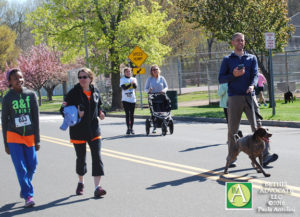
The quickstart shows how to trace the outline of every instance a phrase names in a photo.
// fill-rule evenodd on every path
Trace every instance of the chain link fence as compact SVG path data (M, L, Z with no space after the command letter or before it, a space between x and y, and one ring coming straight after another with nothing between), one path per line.
M196 92L199 96L199 100L202 100L206 104L213 104L218 102L219 98L217 92L219 84L218 79L219 70L224 56L229 55L231 51L222 52L207 54L209 53L201 53L193 55L177 56L173 56L166 58L160 67L161 73L166 79L170 90L177 90L178 95L192 92ZM275 53L272 58L274 77L274 90L276 99L283 99L285 92L289 89L296 97L300 97L300 50L296 50L292 51L287 51L283 53ZM104 107L110 108L111 102L111 84L110 79L100 75L95 80L96 85L100 90L104 103ZM146 80L150 75L150 66L146 64L146 74L137 76L138 83L137 96L137 105L148 104L147 99L147 95L144 91L144 87ZM77 82L77 74L69 71L67 87L68 90L74 86ZM62 95L61 87L56 87L54 95ZM266 55L264 64L267 69L268 64L268 58ZM267 100L269 95L267 91L263 92ZM267 86L265 90L268 90Z

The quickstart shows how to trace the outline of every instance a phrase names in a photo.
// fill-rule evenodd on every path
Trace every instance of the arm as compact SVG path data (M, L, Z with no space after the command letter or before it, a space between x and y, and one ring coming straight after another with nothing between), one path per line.
M150 76L146 81L145 88L145 92L148 93L149 93L150 88L151 90L150 85Z
M131 87L131 83L127 83L129 84L122 84L121 87L123 90L126 90L130 88Z
M229 63L228 64L229 58L227 57L225 57L222 62L219 73L219 75L218 79L220 84L225 83L227 83L234 80L235 78L233 74L233 72L230 72Z
M102 106L101 108L102 102L102 101L100 93L98 91L99 96L99 100L98 105L99 116L101 120L105 119L105 115L103 111L102 110Z
M257 85L258 79L258 65L256 56L253 56L253 59L251 67L250 76L250 86L254 86L253 87Z
M4 142L5 149L8 154L10 152L7 152L8 148L7 139L6 135L8 123L9 111L9 103L6 97L5 96L2 102L2 113L1 117L2 127L2 131Z
M163 88L162 92L166 93L168 89L168 86L166 81L164 77L162 77L163 87Z
M39 119L39 109L37 101L37 98L35 93L34 92L32 96L33 98L31 102L32 114L31 112L33 122L34 130L35 142L35 146L36 150L39 150L40 144L39 146L40 140L40 136Z

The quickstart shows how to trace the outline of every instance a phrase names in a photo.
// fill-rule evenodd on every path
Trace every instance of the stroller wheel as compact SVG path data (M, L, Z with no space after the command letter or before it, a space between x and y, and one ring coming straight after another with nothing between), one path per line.
M167 132L167 126L165 122L163 122L161 126L162 130L162 135L165 136Z
M146 135L149 135L150 131L151 123L150 125L150 120L148 119L147 118L145 123L146 131Z
M173 120L170 120L169 125L170 134L173 134L174 130L174 125Z

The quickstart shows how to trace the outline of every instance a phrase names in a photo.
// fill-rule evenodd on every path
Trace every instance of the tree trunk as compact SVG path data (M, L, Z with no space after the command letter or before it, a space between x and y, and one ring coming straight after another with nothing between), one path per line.
M53 90L54 90L56 86L52 86L52 87L45 88L44 86L44 88L47 92L47 99L48 101L52 101L53 99L52 95L53 97Z
M42 104L41 93L40 89L37 90L38 94L39 102L38 101L40 107Z
M118 70L117 72L113 72L111 77L112 89L112 110L120 109L122 108L121 101L121 96L120 79L120 74Z
M65 81L62 82L63 90L63 96L66 96L67 92L67 82Z

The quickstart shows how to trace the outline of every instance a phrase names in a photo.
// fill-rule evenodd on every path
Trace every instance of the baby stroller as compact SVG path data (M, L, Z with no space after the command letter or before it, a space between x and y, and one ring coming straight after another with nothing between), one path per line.
M151 116L151 117L146 119L145 126L146 124L146 134L149 135L151 126L162 129L162 135L164 136L166 135L168 130L167 129L169 126L169 130L170 134L173 134L174 129L174 125L173 120L171 116L171 106L170 99L165 95L167 94L158 93L148 94L148 100Z

